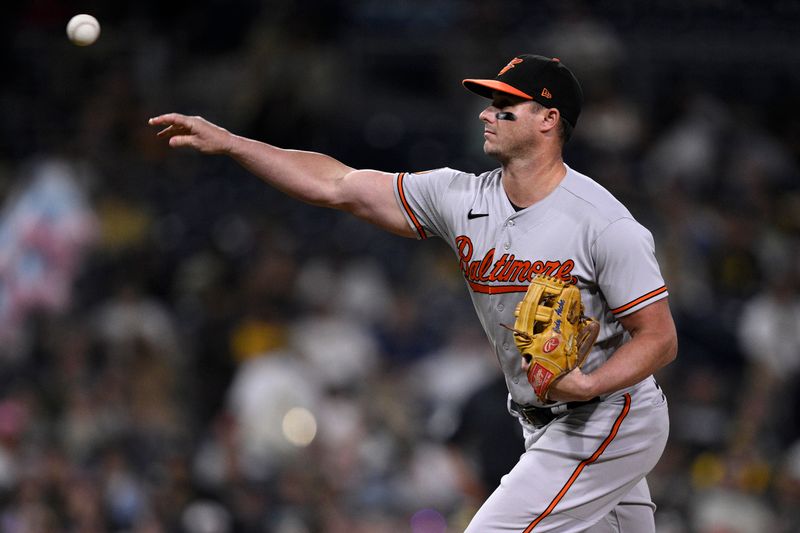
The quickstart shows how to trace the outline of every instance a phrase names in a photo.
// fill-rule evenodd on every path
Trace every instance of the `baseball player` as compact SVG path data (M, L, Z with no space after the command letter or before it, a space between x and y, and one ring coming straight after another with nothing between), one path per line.
M660 457L668 436L667 403L651 374L676 358L677 342L665 285L656 262L652 237L604 187L563 163L562 150L578 120L583 94L575 76L557 59L528 54L515 57L492 79L464 79L464 87L490 100L479 116L484 126L484 151L498 160L501 167L476 176L448 168L421 173L389 173L372 170L357 170L323 154L282 149L233 134L198 117L169 114L150 119L171 146L228 155L270 185L308 203L345 210L400 236L423 239L438 235L456 254L475 308L504 373L509 392L507 409L522 424L526 451L474 517L466 530L471 533L516 532L654 532L654 508L645 479ZM599 334L583 365L553 382L542 399L533 388L541 376L532 376L529 362L522 358L513 329L501 326L515 323L515 309L538 274L579 290L586 314L599 324Z

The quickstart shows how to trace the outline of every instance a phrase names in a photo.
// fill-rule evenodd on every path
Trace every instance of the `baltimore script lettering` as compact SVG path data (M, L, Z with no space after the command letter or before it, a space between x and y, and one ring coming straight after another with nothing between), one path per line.
M516 282L529 284L535 275L540 274L557 278L566 283L577 284L577 277L570 275L576 263L571 259L563 261L555 260L519 260L512 254L505 253L495 261L494 258L495 248L489 249L483 258L473 260L474 247L471 239L466 235L457 236L455 242L459 258L461 271L468 281L474 283L499 282Z

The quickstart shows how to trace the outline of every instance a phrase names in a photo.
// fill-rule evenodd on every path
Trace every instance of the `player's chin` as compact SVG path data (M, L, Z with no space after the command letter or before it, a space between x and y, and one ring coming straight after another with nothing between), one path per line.
M486 155L493 157L497 157L501 154L497 147L488 140L486 140L483 146L483 150Z
M487 140L484 144L483 150L486 155L491 157L502 162L505 158L502 151L497 148L496 146L491 144Z

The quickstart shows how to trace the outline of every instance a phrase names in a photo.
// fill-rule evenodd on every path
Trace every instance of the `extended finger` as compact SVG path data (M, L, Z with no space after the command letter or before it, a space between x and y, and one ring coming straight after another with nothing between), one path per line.
M168 126L157 133L157 137L164 137L170 135L174 135L175 133L175 128L172 126Z
M174 125L170 125L157 133L157 137L170 137L178 135L183 135L191 133L189 129L182 126Z
M170 147L176 148L177 147L194 147L193 138L189 135L176 135L171 137L170 137L168 142Z
M189 127L189 117L187 117L178 113L169 113L154 117L153 117L148 120L148 125L176 125L185 127Z

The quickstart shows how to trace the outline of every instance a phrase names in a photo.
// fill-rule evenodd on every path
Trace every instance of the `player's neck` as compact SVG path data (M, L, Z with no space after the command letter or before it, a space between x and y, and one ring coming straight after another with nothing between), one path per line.
M506 193L512 204L524 208L534 204L549 195L560 183L566 174L566 168L560 154L555 157L545 156L523 160L518 159L509 161L503 164L502 171L502 182Z

